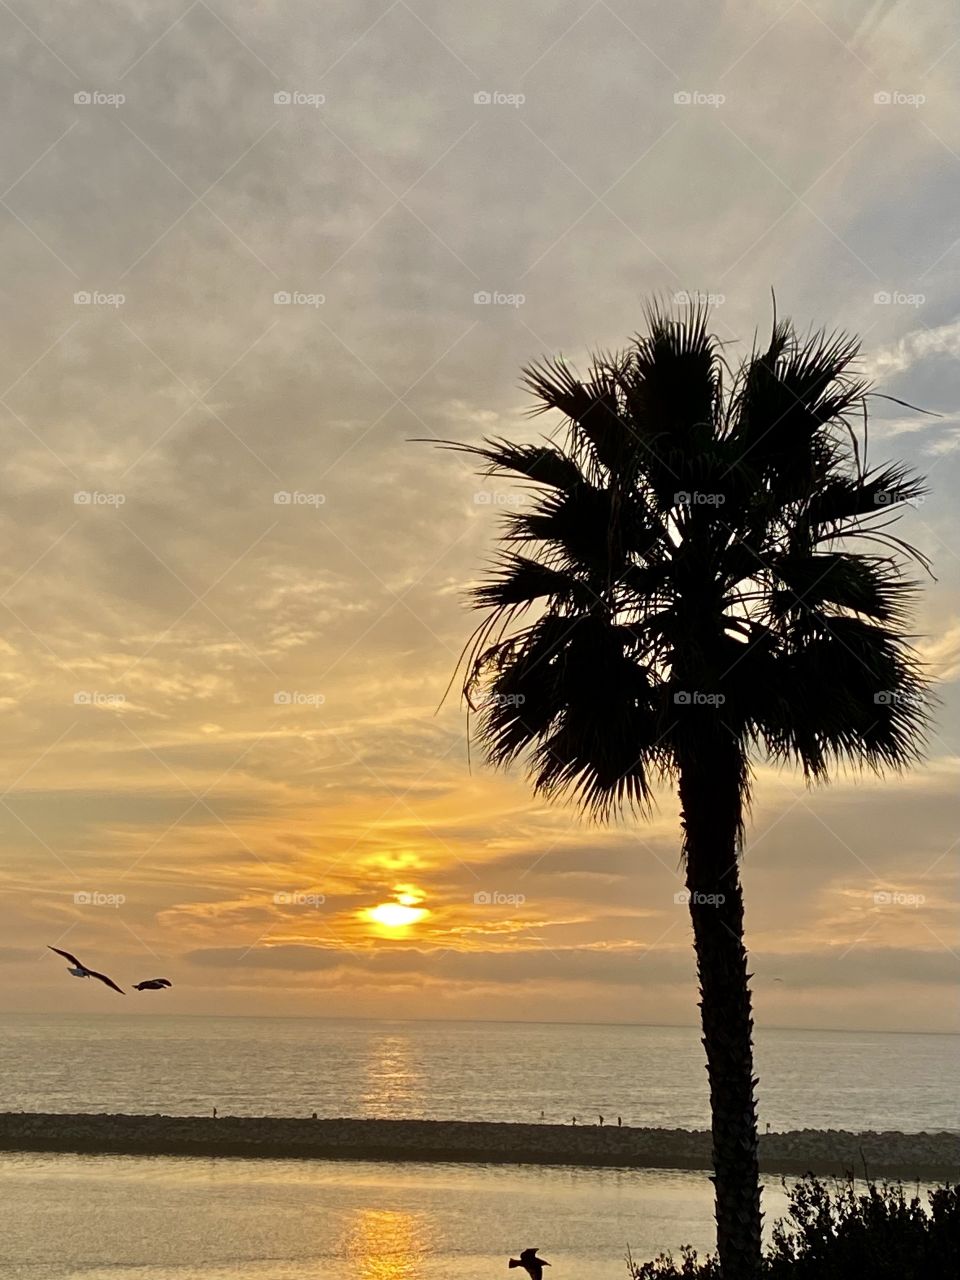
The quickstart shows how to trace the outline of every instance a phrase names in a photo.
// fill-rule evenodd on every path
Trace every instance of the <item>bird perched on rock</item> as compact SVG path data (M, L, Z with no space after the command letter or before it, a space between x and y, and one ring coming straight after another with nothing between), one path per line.
M509 1258L508 1268L521 1267L525 1269L532 1280L542 1280L543 1267L552 1265L545 1260L536 1256L538 1252L538 1248L527 1248L520 1253L519 1259Z

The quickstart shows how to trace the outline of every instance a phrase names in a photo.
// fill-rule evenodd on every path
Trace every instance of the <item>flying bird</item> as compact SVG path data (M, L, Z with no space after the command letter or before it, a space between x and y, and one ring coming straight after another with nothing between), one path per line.
M123 990L109 977L101 973L89 969L85 966L72 954L55 947L49 946L47 947L70 962L68 972L77 977L83 978L92 977L121 994L125 994Z
M532 1280L542 1280L543 1267L552 1265L545 1260L536 1256L538 1252L538 1248L527 1248L520 1253L519 1259L509 1258L508 1268L521 1267L525 1269Z
M150 980L146 980L133 984L133 989L140 991L147 990L158 990L171 987L172 983L168 980L164 978L155 978Z

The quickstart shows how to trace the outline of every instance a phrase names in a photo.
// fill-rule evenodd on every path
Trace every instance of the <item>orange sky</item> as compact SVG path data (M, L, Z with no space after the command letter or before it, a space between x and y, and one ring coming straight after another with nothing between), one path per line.
M957 682L960 654L956 495L960 340L955 216L960 126L954 99L960 46L944 55L940 26L900 5L867 8L834 31L807 6L733 3L717 11L561 5L552 9L385 6L374 12L280 0L219 17L206 7L137 0L100 27L61 5L36 16L36 31L0 13L23 129L12 142L3 234L9 303L0 359L4 433L0 802L3 1008L696 1022L689 924L679 891L677 806L667 792L650 822L601 830L531 799L522 777L467 768L464 718L454 699L436 711L472 623L460 600L493 548L498 514L520 498L412 437L537 436L517 387L520 365L544 353L616 346L640 325L642 298L710 290L718 334L731 343L769 325L771 284L782 312L864 333L867 371L891 393L940 412L936 420L878 401L870 458L904 457L929 474L934 493L903 528L935 561L917 627L943 697L927 766L900 780L843 778L821 793L760 765L744 869L758 1017L768 1025L956 1028ZM62 945L126 983L161 973L176 984L160 998L119 995L69 978L45 945ZM408 927L384 927L367 912L404 894L422 915ZM897 84L926 102L878 101ZM74 101L92 90L124 102Z

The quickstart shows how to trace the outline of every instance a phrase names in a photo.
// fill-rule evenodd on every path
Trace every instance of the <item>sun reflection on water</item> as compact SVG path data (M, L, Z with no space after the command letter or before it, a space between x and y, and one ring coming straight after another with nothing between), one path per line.
M426 1253L426 1224L424 1215L395 1210L359 1209L349 1225L346 1243L346 1254L355 1267L354 1274L361 1280L412 1280L422 1274L422 1266Z
M415 1117L423 1104L425 1082L422 1067L416 1056L409 1034L384 1034L375 1038L369 1046L365 1063L364 1089L361 1095L362 1113L367 1115Z

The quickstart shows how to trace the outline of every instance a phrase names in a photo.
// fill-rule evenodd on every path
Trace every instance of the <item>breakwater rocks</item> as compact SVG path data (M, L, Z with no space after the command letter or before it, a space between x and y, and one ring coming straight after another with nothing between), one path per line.
M527 1163L607 1167L706 1169L710 1167L710 1138L707 1132L677 1129L381 1119L317 1119L238 1117L182 1117L158 1115L0 1113L0 1150L115 1154L494 1163ZM761 1169L766 1172L788 1174L817 1173L913 1179L957 1178L960 1173L960 1135L945 1132L920 1134L804 1130L760 1136Z

